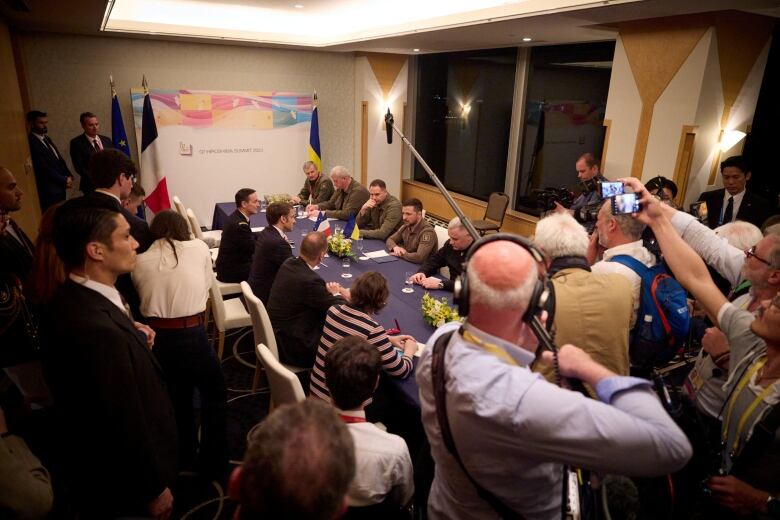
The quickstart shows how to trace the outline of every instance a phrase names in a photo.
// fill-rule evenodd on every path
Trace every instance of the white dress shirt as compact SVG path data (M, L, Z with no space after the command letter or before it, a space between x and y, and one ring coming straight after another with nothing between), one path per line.
M70 273L68 278L81 285L97 292L109 300L114 304L125 314L132 320L127 307L126 307L118 290L113 286L106 285L97 281L71 273Z
M633 329L640 301L641 277L630 268L620 263L611 261L611 258L618 255L627 255L637 260L646 266L651 267L656 264L656 256L643 246L642 240L613 247L606 250L603 254L603 259L590 267L593 273L607 274L616 273L622 275L627 278L632 285L633 301L633 311L630 325Z
M148 317L171 318L192 316L205 310L213 273L210 254L208 246L202 240L174 241L178 258L178 264L168 241L164 239L155 241L146 252L138 255L136 266L132 274L132 279L140 297L140 308L142 315Z
M387 500L391 503L400 507L408 504L411 500L414 490L412 462L406 443L401 437L384 431L372 423L366 421L346 424L355 444L356 473L348 492L349 505L358 507L374 505ZM339 411L340 415L365 418L365 411Z

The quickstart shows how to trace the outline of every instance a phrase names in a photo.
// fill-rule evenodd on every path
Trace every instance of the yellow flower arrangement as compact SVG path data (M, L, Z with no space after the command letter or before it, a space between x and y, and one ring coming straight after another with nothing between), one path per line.
M345 237L341 231L335 233L328 238L328 248L330 252L339 257L352 257L353 255L351 248L352 243L351 239Z
M424 319L431 325L435 327L441 326L448 322L455 321L463 321L454 308L450 306L445 296L439 299L433 298L427 291L423 296L421 303L421 308Z
M265 199L268 204L277 203L291 203L292 197L288 194L280 193L282 194L277 194L265 195Z

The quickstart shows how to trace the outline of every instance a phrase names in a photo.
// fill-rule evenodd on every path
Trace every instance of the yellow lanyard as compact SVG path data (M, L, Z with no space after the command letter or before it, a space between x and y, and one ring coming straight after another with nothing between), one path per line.
M766 363L766 356L764 356L750 368L750 370L743 376L735 390L731 399L729 405L725 418L722 431L722 439L724 443L728 440L728 431L731 420L733 408L739 395L753 377ZM735 455L739 446L742 432L748 419L756 408L773 389L774 384L772 384L762 390L742 414L738 422L732 445L731 454Z
M488 352L508 363L515 366L519 366L519 364L502 348L494 344L483 341L475 336L467 330L462 333L464 339L481 347Z

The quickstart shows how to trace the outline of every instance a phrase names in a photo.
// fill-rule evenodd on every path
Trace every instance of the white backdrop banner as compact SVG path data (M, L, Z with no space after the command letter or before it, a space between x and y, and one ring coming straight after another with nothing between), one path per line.
M280 193L297 194L304 180L301 167L307 156L312 108L311 95L286 92L224 92L181 90L152 90L150 96L158 130L157 149L159 166L166 179L170 196L178 195L186 207L192 208L202 225L210 226L215 203L233 201L235 192L244 187L256 189L259 196ZM136 136L140 154L143 89L131 89Z

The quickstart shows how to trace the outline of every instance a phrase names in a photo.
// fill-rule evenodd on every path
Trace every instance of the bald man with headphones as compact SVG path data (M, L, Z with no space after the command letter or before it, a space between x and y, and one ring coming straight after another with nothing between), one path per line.
M428 503L429 518L478 519L511 518L559 519L562 511L562 464L610 473L651 477L679 470L691 457L691 447L685 436L666 413L646 380L620 376L601 366L575 345L564 345L556 356L560 375L587 383L597 390L598 401L559 387L529 370L539 343L536 335L543 336L544 306L551 299L550 285L542 273L543 255L522 237L500 234L480 239L469 252L462 277L456 282L455 299L467 322L446 324L431 337L416 369L421 398L422 418L437 468ZM552 352L544 352L543 360L553 362Z

